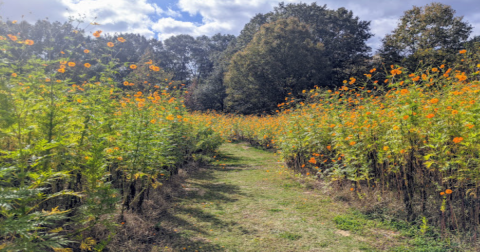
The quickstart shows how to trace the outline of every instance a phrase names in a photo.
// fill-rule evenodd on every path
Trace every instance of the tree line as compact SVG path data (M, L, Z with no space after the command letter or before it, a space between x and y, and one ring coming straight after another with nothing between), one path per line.
M372 56L372 49L365 43L374 35L370 31L370 21L361 20L344 7L334 10L313 3L286 4L280 3L273 11L255 16L245 25L239 36L219 34L195 37L184 34L171 37L162 41L131 33L113 34L103 34L94 38L72 20L64 23L39 20L35 24L4 22L0 29L1 34L23 34L36 42L28 51L13 51L3 54L4 60L38 58L51 60L68 56L72 60L82 61L86 56L86 50L94 52L97 57L89 62L90 68L79 68L68 74L73 81L88 77L93 78L103 70L102 58L108 42L114 41L117 52L115 56L116 61L111 62L116 70L115 80L121 88L129 89L121 83L132 77L129 64L144 64L146 59L153 59L151 64L159 67L176 87L186 89L185 101L190 110L214 110L233 113L252 114L265 114L274 113L278 105L288 96L301 100L301 91L318 87L336 88L352 77L360 78L372 68L383 68L398 64L413 70L422 65L439 65L454 61L458 50L468 48L475 50L475 43L480 41L479 37L469 38L473 28L448 5L434 3L421 7L414 6L401 17L397 28L383 38L381 48ZM151 76L151 84L162 82ZM55 71L56 67L52 66L50 71ZM118 44L119 38L125 41Z

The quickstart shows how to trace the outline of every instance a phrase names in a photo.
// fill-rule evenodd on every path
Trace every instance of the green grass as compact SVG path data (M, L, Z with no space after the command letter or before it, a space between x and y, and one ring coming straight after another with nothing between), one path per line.
M344 202L336 202L318 190L307 189L312 187L308 180L295 178L291 172L285 169L273 153L256 149L241 143L228 143L221 147L214 164L190 176L184 184L185 192L181 197L175 199L175 206L160 224L164 234L160 243L153 251L333 251L394 251L398 248L408 249L412 247L399 232L394 232L392 228L382 226L380 222L353 215Z

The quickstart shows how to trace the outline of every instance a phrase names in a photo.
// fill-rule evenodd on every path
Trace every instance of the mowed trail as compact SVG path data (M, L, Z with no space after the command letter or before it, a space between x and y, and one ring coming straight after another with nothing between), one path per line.
M162 235L162 241L151 251L353 251L367 251L378 250L383 234L376 237L361 236L337 229L333 220L334 217L347 211L344 203L336 203L319 191L304 185L309 183L299 183L282 165L273 153L256 149L242 143L238 144L227 143L221 147L215 164L189 176L182 186L184 190L174 202L169 214L159 224L163 230L169 230L168 234Z

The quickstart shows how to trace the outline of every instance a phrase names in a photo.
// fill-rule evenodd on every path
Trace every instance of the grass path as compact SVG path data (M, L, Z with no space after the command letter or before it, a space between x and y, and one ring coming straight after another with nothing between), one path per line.
M233 144L229 143L222 146L217 157L217 163L190 176L183 185L185 191L175 200L169 217L157 224L163 230L170 230L161 244L151 251L358 251L382 250L397 242L398 238L386 239L385 233L379 232L375 235L361 236L337 229L333 220L334 217L347 211L344 203L336 203L319 191L309 188L295 180L276 159L273 153L251 148L244 144Z

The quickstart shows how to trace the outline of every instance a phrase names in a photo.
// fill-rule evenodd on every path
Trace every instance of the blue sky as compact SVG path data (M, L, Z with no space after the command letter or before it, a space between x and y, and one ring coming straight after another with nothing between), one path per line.
M310 3L315 2L319 5L326 4L328 9L335 9L343 7L351 11L362 20L371 21L371 32L376 35L367 42L374 50L380 47L382 38L393 30L404 11L411 9L413 5L422 6L433 2L428 0L376 0L326 0L322 1L306 0L301 1L295 0L0 0L0 16L5 20L25 20L32 22L47 17L52 21L66 21L69 16L82 17L87 23L95 21L101 24L100 26L86 26L87 32L92 32L97 29L112 33L119 32L129 32L136 33L162 40L174 35L187 34L194 36L206 35L210 36L218 33L238 35L246 23L257 13L266 13L270 11L282 1L286 3ZM437 0L440 2L452 6L459 16L464 16L464 20L475 26L472 35L480 35L480 2L476 0Z

